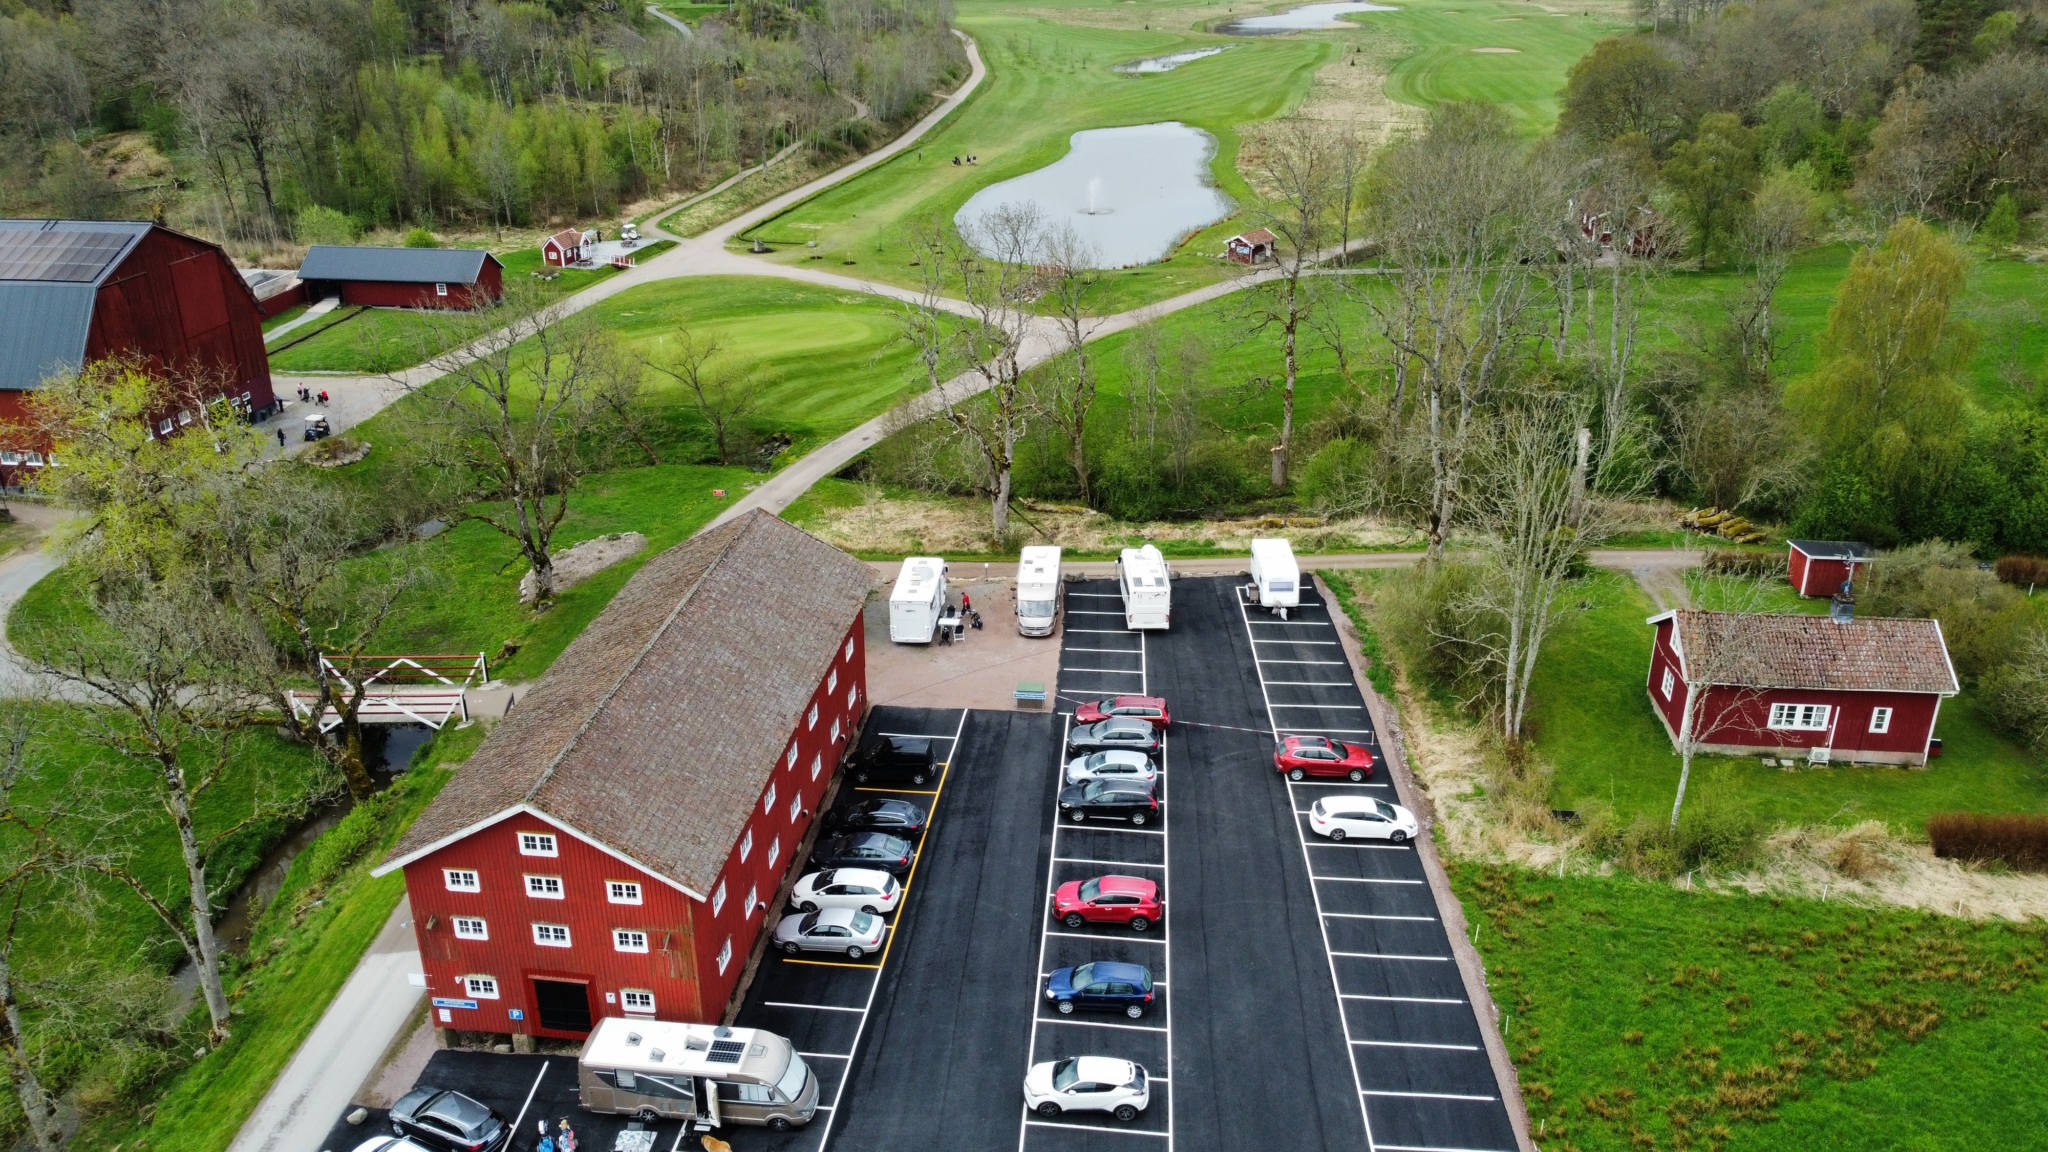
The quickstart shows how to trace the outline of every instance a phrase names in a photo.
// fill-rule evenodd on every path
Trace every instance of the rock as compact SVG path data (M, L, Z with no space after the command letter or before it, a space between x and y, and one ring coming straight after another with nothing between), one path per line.
M498 1044L493 1046L491 1050L495 1053L508 1054L514 1050L511 1044Z
M637 554L647 547L647 538L638 531L608 535L585 541L553 556L554 590L559 594L603 570ZM532 606L538 598L538 587L534 574L530 570L522 579L520 586L520 600L523 605Z
M369 1111L362 1107L356 1107L346 1115L347 1122L352 1125L361 1125L369 1118Z

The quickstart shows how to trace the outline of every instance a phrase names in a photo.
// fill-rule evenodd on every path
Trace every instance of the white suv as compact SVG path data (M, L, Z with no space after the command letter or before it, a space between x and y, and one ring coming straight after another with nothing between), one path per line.
M1132 1062L1112 1057L1084 1056L1037 1064L1030 1069L1023 1087L1027 1106L1044 1118L1056 1117L1069 1110L1109 1112L1121 1121L1132 1121L1149 1105L1149 1084L1145 1068Z
M1065 778L1067 784L1085 783L1094 780L1133 780L1149 786L1156 780L1157 770L1148 756L1141 752L1125 750L1107 750L1072 759L1067 768Z
M886 871L852 868L839 868L812 873L803 877L793 889L791 900L800 911L809 912L825 908L845 908L877 914L887 914L895 909L902 893L900 883Z

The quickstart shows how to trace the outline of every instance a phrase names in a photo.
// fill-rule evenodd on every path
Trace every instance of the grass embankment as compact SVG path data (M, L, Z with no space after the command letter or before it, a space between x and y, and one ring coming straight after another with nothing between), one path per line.
M2028 1089L2048 1048L2048 986L2041 977L2048 950L2042 924L1978 923L1914 912L1871 911L1837 904L1694 892L1622 877L1557 877L1468 862L1452 865L1452 880L1477 934L1539 1146L1551 1152L1688 1149L1838 1152L2032 1147L2048 1127L2048 1097Z

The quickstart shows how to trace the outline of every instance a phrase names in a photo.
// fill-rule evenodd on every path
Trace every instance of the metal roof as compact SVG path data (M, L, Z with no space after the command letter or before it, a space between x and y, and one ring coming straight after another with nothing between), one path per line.
M440 249L318 245L310 247L297 275L303 280L333 280L385 282L475 284L486 259L496 259L482 249Z
M1788 541L1791 547L1812 558L1861 562L1872 559L1872 552L1868 545L1859 542L1827 541L1792 539Z
M0 281L82 284L97 284L153 225L147 223L17 219L0 221Z
M62 370L75 368L82 362L89 333L97 289L92 283L0 280L0 390L19 391L37 388L45 378Z

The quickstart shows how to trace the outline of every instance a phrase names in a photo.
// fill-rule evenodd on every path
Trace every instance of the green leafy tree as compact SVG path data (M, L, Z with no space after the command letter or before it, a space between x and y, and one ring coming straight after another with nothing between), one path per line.
M1717 238L1732 233L1758 176L1757 133L1743 126L1738 115L1711 112L1702 118L1695 138L1676 144L1661 173L1673 192L1698 246L1700 268L1704 270Z
M411 248L438 248L442 246L441 242L430 229L422 226L417 226L408 231L404 239L404 247Z
M346 245L354 242L359 232L353 218L335 209L320 205L311 205L299 212L294 221L294 235L299 242L310 245Z
M1979 231L1980 235L1989 243L2000 246L2011 246L2019 240L2020 220L2017 202L2010 192L2001 193Z
M1630 134L1642 134L1658 144L1668 140L1677 121L1679 66L1656 42L1633 36L1604 39L1571 67L1563 95L1559 130L1605 142Z

